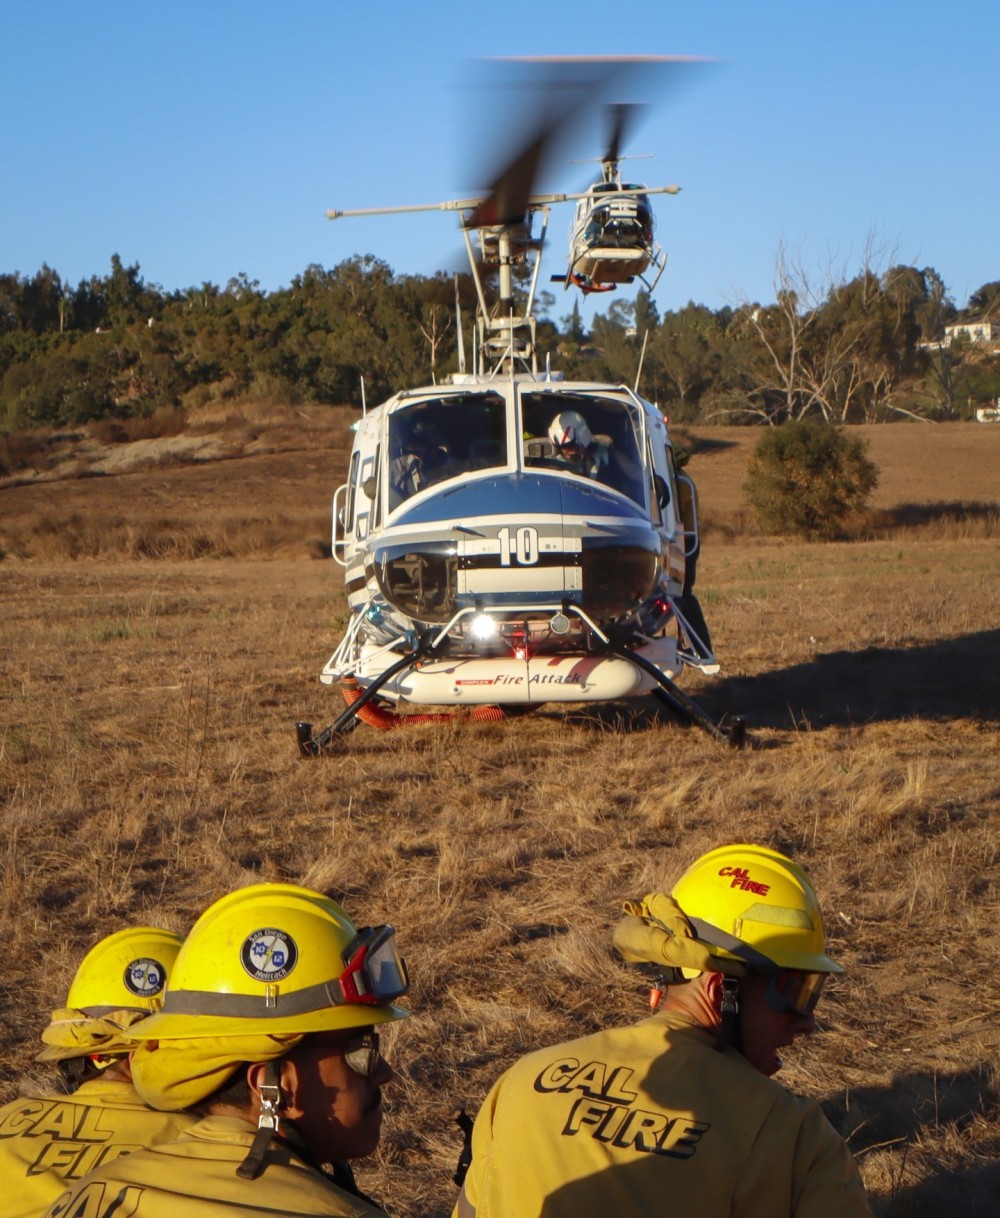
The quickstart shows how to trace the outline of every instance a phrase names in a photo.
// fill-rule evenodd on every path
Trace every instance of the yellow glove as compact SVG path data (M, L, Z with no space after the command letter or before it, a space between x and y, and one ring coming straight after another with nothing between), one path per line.
M638 901L628 900L622 905L626 915L616 926L613 936L614 945L626 961L651 963L677 969L683 968L699 971L719 971L719 963L712 955L708 946L698 940L689 921L675 901L668 894L652 893Z
M65 1060L91 1055L126 1054L132 1050L134 1042L123 1039L121 1033L148 1015L148 1011L130 1010L113 1011L101 1017L94 1017L80 1010L66 1008L53 1011L50 1022L40 1036L46 1047L35 1057L38 1062Z

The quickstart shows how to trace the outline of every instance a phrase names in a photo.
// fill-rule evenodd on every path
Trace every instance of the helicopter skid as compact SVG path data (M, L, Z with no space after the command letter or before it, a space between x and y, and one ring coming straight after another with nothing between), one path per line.
M403 698L414 705L441 705L520 704L617 700L652 692L658 683L629 659L587 653L572 655L536 655L524 659L513 656L426 660L383 685L381 694L391 699ZM676 677L683 665L677 656L676 640L663 637L642 646L636 651L670 679ZM371 682L384 670L387 656L395 658L382 648L364 646L355 674L362 685Z
M633 250L610 247L591 248L574 262L573 270L587 280L604 283L629 283L637 276L642 275L649 265L650 261L648 254L637 255Z

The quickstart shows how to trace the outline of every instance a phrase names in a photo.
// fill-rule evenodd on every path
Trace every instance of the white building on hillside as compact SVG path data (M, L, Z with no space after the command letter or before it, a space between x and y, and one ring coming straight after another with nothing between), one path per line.
M986 345L995 348L1000 348L1000 320L988 318L954 323L945 327L946 341L948 342L963 336L967 337L972 343Z

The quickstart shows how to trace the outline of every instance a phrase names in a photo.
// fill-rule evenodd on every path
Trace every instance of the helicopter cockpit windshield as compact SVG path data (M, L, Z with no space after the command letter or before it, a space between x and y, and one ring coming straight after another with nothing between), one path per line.
M627 184L623 188L612 183L597 185L593 191L594 203L584 234L584 239L588 245L598 245L615 248L630 248L639 243L650 244L653 238L654 224L653 211L648 197L637 184ZM609 197L606 202L596 197L606 193Z
M543 392L528 392L521 395L525 468L549 469L593 479L627 496L640 505L645 505L646 478L640 454L642 427L638 409L629 402L599 395Z
M404 406L389 415L389 511L424 489L460 475L507 464L506 409L504 398L495 392L457 394L422 400Z

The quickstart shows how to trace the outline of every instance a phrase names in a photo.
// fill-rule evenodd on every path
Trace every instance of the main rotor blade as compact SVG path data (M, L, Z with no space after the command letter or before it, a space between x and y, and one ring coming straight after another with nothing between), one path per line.
M610 127L608 148L602 158L603 162L619 162L621 158L621 147L624 137L624 132L634 106L630 103L609 103L607 111Z
M506 226L520 224L525 221L532 189L542 155L554 129L544 127L515 157L501 172L491 186L486 197L463 219L463 228L472 229L501 225Z

